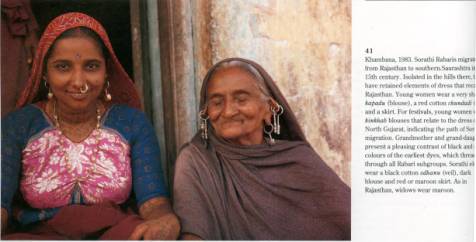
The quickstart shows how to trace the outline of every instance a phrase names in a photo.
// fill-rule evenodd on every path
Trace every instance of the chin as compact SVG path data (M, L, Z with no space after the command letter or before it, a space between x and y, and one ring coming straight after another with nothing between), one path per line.
M81 101L79 101L74 102L69 102L64 104L68 106L69 106L70 109L79 111L82 110L86 110L91 104L88 102Z
M232 129L227 129L225 130L219 131L218 134L219 135L223 138L229 140L231 140L239 138L244 133L240 130Z

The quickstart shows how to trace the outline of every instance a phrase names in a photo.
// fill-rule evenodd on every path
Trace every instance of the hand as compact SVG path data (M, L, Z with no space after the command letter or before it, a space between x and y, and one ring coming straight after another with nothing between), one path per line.
M1 233L2 235L5 231L7 227L8 219L8 214L6 209L2 207L1 210Z
M180 226L179 221L175 214L169 213L164 215L159 218L148 220L141 224L136 227L133 232L129 238L131 240L141 240L139 239L148 240L174 240L178 238L180 230Z

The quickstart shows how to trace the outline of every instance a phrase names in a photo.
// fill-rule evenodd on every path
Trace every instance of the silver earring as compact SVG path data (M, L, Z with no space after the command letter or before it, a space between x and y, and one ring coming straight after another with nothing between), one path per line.
M280 121L279 117L283 114L284 110L284 108L279 104L278 103L276 107L271 107L271 110L273 114L273 132L277 134L278 135L280 135Z
M51 90L51 89L48 85L46 78L43 78L45 82L44 81L44 85L48 90L47 98L50 99L51 99L55 96L54 95Z
M108 89L110 85L109 81L107 81L106 84L107 85L105 89L105 99L106 101L110 101L112 100L112 96L111 95L108 91Z
M201 110L199 113L200 122L200 126L201 134L202 139L206 141L208 138L208 126L207 122L209 118L209 116L207 115L205 110Z
M272 138L272 133L274 129L273 125L269 125L269 126L265 124L263 129L264 133L266 133L268 136L270 140L270 143L273 144L275 143L275 141L273 137ZM267 127L270 127L270 130L267 130Z

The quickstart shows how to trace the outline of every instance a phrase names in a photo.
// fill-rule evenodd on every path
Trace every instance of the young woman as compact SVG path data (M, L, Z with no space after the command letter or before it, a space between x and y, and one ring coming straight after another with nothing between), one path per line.
M133 84L116 57L104 28L94 19L82 13L67 13L56 18L48 25L40 40L28 82L17 104L18 110L10 114L2 120L2 189L2 233L10 223L19 223L14 232L2 237L8 239L87 239L91 238L108 239L176 239L180 229L178 221L171 209L162 175L158 143L153 128L140 110L140 101ZM121 206L132 197L137 203L139 216L125 210Z

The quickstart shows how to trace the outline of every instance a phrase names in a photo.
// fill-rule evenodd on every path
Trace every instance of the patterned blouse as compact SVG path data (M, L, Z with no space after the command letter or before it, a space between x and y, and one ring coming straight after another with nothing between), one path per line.
M17 218L23 225L52 217L60 207L70 204L93 204L107 202L122 204L129 198L132 190L139 206L150 198L168 195L163 181L158 144L153 128L147 120L141 111L121 105L114 105L107 111L102 120L100 128L93 130L89 136L82 141L77 143L70 140L58 131L41 109L34 105L28 105L2 119L2 158L1 197L2 207L7 209L10 215L13 198L18 190L31 208L22 210Z

